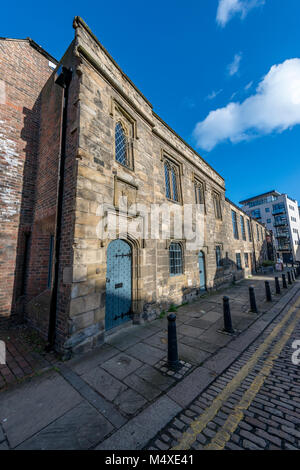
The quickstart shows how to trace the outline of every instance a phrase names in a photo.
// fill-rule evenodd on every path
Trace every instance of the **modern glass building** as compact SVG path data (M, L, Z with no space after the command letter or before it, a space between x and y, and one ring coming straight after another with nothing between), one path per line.
M300 261L300 223L298 202L287 195L274 190L247 199L240 202L244 211L249 215L266 225L267 229L272 230L274 236L276 252L282 258L284 262Z

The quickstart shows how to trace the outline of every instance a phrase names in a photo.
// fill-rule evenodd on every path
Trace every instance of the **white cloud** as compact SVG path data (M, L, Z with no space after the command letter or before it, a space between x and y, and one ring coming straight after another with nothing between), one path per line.
M281 132L300 123L300 58L296 58L284 61L282 64L272 66L266 76L262 79L257 88L255 93L242 102L231 102L225 107L210 112L205 120L197 124L194 130L194 135L198 146L208 151L214 148L218 143L228 140L234 143L249 139L274 132Z
M233 61L229 64L227 68L228 70L229 75L231 76L235 75L238 71L239 70L240 64L242 57L242 53L237 53L239 54L235 54Z
M218 5L216 21L220 26L224 27L231 18L236 14L240 15L243 20L250 10L256 7L263 5L265 2L265 0L220 0Z
M221 90L215 91L213 90L205 99L209 100L213 100L214 99L221 93L222 93L223 89L219 89Z

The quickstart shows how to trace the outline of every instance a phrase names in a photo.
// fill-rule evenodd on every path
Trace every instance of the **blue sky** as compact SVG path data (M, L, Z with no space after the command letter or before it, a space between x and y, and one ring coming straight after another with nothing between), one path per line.
M236 202L256 194L276 189L300 201L300 51L300 0L189 0L119 1L85 1L59 2L54 0L43 5L41 2L22 2L17 0L13 4L3 3L1 11L1 36L21 38L30 37L59 59L73 38L72 20L75 15L82 16L95 34L123 69L151 102L155 111L206 159L226 180L227 196Z

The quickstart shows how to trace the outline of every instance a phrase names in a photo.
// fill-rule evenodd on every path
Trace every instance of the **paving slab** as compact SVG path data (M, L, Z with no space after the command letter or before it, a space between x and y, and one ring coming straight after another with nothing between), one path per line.
M85 450L96 446L102 440L113 430L113 426L93 407L84 401L42 430L37 434L17 447L18 450Z
M131 347L126 350L126 354L127 354L146 363L150 365L154 365L155 364L161 359L165 356L165 351L162 350L149 345L150 344L142 343L138 343Z
M219 346L213 343L209 343L209 342L203 340L204 336L203 334L200 339L193 338L189 337L184 337L180 338L179 344L182 343L197 349L200 349L201 351L205 351L209 353L213 353L217 351L219 348Z
M146 445L148 441L156 435L158 431L162 428L175 416L181 411L181 407L167 396L163 396L143 411L136 417L131 420L119 430L95 448L98 450L141 450Z
M209 321L199 318L200 319L194 318L187 322L188 325L199 328L203 330L204 330L208 329L211 325L211 321L210 323Z
M103 396L108 400L112 402L116 397L127 389L127 386L115 378L110 374L100 367L97 367L82 375L82 379L90 385L95 390Z
M157 327L153 327L152 328L151 323L148 325L138 325L134 327L132 333L139 338L142 339L149 337L161 330Z
M222 327L218 327L218 329L214 328L209 330L206 330L200 337L200 341L205 341L209 343L214 344L219 348L224 346L228 344L232 339L232 337L228 335L223 334L218 331Z
M104 369L117 378L121 380L136 370L144 364L140 361L124 353L120 353L119 355L115 356L111 359L102 364L102 368Z
M169 391L166 395L171 398L183 408L185 407L193 401L210 383L214 381L216 377L214 373L210 370L205 367L199 367L190 374Z
M194 326L186 325L185 324L178 327L178 333L185 335L183 336L188 336L196 338L199 338L200 336L204 331L205 330Z
M108 344L105 344L100 347L88 353L79 356L75 358L68 361L68 367L70 368L78 374L81 375L108 360L121 352L117 349Z
M145 339L143 342L152 346L154 346L163 350L163 351L167 351L167 341L168 343L167 336L167 331L164 331L157 333L149 338Z
M156 398L162 393L160 389L154 386L149 382L141 377L133 373L124 379L124 383L129 387L137 391L138 392L149 401L150 401Z
M13 448L33 435L78 404L83 400L79 393L64 380L61 376L54 372L50 372L21 385L20 386L2 393L0 403L0 421L11 446Z
M119 332L107 337L106 342L108 344L115 347L116 348L121 351L124 351L131 346L139 342L140 338L139 337L132 334L127 329Z
M179 359L180 359L191 364L199 364L209 357L210 353L204 351L187 345L182 343L178 343L178 349Z
M144 407L147 402L145 398L134 390L128 389L119 395L115 399L114 403L120 410L123 414L124 413L129 416L136 414L136 412Z
M240 352L230 348L231 347L223 347L219 352L209 359L204 364L205 368L209 369L215 373L218 374L224 370L226 368L239 356Z
M213 323L222 317L221 312L216 311L215 308L214 309L209 311L202 316L201 319L205 320L211 323Z
M140 377L149 382L155 387L156 387L162 391L164 391L171 386L174 385L175 381L172 377L163 375L161 372L154 368L148 365L144 365L144 366L136 371L136 374Z

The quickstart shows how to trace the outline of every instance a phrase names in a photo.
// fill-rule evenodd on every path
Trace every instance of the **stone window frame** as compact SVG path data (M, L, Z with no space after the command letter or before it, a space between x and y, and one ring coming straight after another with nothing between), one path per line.
M247 227L249 242L252 242L253 240L253 235L251 221L248 217L246 220L247 220Z
M218 220L222 220L222 214L221 201L221 197L220 193L213 189L212 192L212 196L214 209L215 217Z
M248 256L252 254L248 252L244 252L244 259L245 269L250 269L250 260L251 256ZM246 261L246 255L247 257L247 264Z
M243 241L247 241L246 232L245 222L245 218L244 215L240 214L240 221L241 231L242 239Z
M204 208L204 214L206 214L206 199L205 195L206 191L206 183L197 175L193 174L194 195L196 205L197 204L203 204ZM202 188L201 190L202 196L203 203L198 201L198 196L197 187L198 187L201 186Z
M163 166L163 170L164 186L165 190L164 193L167 200L173 203L178 204L182 204L182 194L181 181L183 172L182 169L182 165L179 161L169 154L166 151L162 150L161 155L161 159ZM167 196L167 188L166 183L165 166L167 164L171 167L169 168L174 168L176 173L176 186L178 198L178 200L172 198ZM171 197L173 194L173 189L171 189L171 184L170 187ZM169 181L171 181L170 178L170 172L169 175Z
M112 98L111 101L111 115L113 119L113 149L114 161L123 168L130 169L128 170L134 171L134 154L135 140L138 140L137 134L137 130L136 121L133 117L119 102ZM118 123L120 123L123 129L124 133L126 137L127 145L127 165L125 165L120 162L116 160L115 135L115 130Z
M243 269L242 256L241 251L237 250L235 253L236 259L236 267L238 271L244 270ZM237 255L239 255L240 261L240 267L238 264L237 259Z
M235 240L239 240L239 234L237 218L237 213L232 208L231 210L231 216L232 220L233 234Z
M217 269L219 269L223 267L222 258L222 254L223 246L221 244L217 244L215 247L216 261L216 265ZM219 259L218 256L218 250L219 252Z
M260 241L259 226L260 225L256 224L257 234L257 241Z
M176 278L185 274L185 264L184 259L185 261L185 255L184 244L182 240L172 239L168 241L167 247L168 251L169 267L169 276L172 278ZM170 255L170 248L172 244L176 244L180 246L181 252L181 272L177 274L172 274L171 271L171 265L170 260L171 262Z

